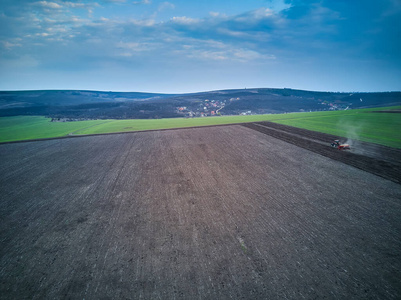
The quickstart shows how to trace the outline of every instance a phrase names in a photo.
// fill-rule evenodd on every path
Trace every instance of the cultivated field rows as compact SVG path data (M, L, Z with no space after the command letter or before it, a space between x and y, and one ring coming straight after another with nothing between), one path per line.
M328 141L332 141L335 139L343 139L342 144L347 138L341 138L323 133L315 132L303 129L295 128L293 133L289 130L293 127L267 122L261 122L257 123L247 123L242 125L247 127L298 146L303 148L350 165L371 173L393 181L397 183L401 183L401 172L399 171L401 167L401 150L384 146L358 141L346 141L350 143L350 150L340 151L335 147L330 147Z
M260 122L254 123L263 126L264 126L278 130L287 132L291 134L301 136L327 145L334 140L339 139L343 142L349 143L351 146L351 152L353 153L362 155L382 160L396 164L401 166L401 149L394 148L372 143L365 142L358 140L338 136L320 132L313 131L295 127L266 121L267 122Z
M74 298L97 299L101 298L186 299L303 299L357 299L396 299L401 297L401 264L399 258L401 251L401 185L239 125L159 131L0 145L1 230L0 235L0 299Z

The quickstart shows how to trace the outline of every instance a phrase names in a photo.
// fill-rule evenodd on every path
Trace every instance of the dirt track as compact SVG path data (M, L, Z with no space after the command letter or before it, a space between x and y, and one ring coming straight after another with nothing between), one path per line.
M148 132L0 145L1 228L0 271L0 298L7 299L72 298L76 299L123 298L166 299L284 299L396 299L401 297L401 201L401 185L249 128L236 124L231 126Z

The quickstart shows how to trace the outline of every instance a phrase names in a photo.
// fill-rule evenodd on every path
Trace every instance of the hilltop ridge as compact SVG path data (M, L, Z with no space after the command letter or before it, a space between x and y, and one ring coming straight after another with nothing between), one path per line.
M35 115L45 116L57 119L61 118L76 119L136 119L187 117L197 117L219 115L259 114L274 113L338 110L396 105L401 105L401 92L357 92L353 93L337 92L326 92L299 90L286 88L282 89L274 88L254 88L248 89L219 90L194 93L178 94L147 93L141 92L116 92L73 90L8 91L0 91L0 116Z

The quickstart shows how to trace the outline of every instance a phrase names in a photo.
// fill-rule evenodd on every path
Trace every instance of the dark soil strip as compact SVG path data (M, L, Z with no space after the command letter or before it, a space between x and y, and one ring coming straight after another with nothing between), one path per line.
M331 148L329 145L327 146L314 142L309 139L304 139L289 133L288 134L282 131L275 130L275 128L282 130L288 130L288 127L294 129L292 132L300 135L302 130L306 138L307 137L316 136L316 140L320 140L324 137L319 133L292 127L268 122L261 122L259 123L250 123L242 124L242 126L252 129L282 140L300 147L330 158L344 163L360 169L382 177L397 183L401 184L401 173L397 164L374 158L345 151L340 151L335 148ZM330 141L332 139L338 137L322 134L326 136L326 141ZM266 126L271 126L271 128L260 126L256 124L262 124Z

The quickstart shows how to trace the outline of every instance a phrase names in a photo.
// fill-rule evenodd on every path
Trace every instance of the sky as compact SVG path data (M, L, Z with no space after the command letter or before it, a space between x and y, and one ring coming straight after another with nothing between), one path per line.
M56 0L42 1L16 0L0 0L0 90L72 89L77 90L132 91L171 93L182 93L241 88L288 88L323 91L348 92L401 91L401 0L194 0L93 0L71 1Z

